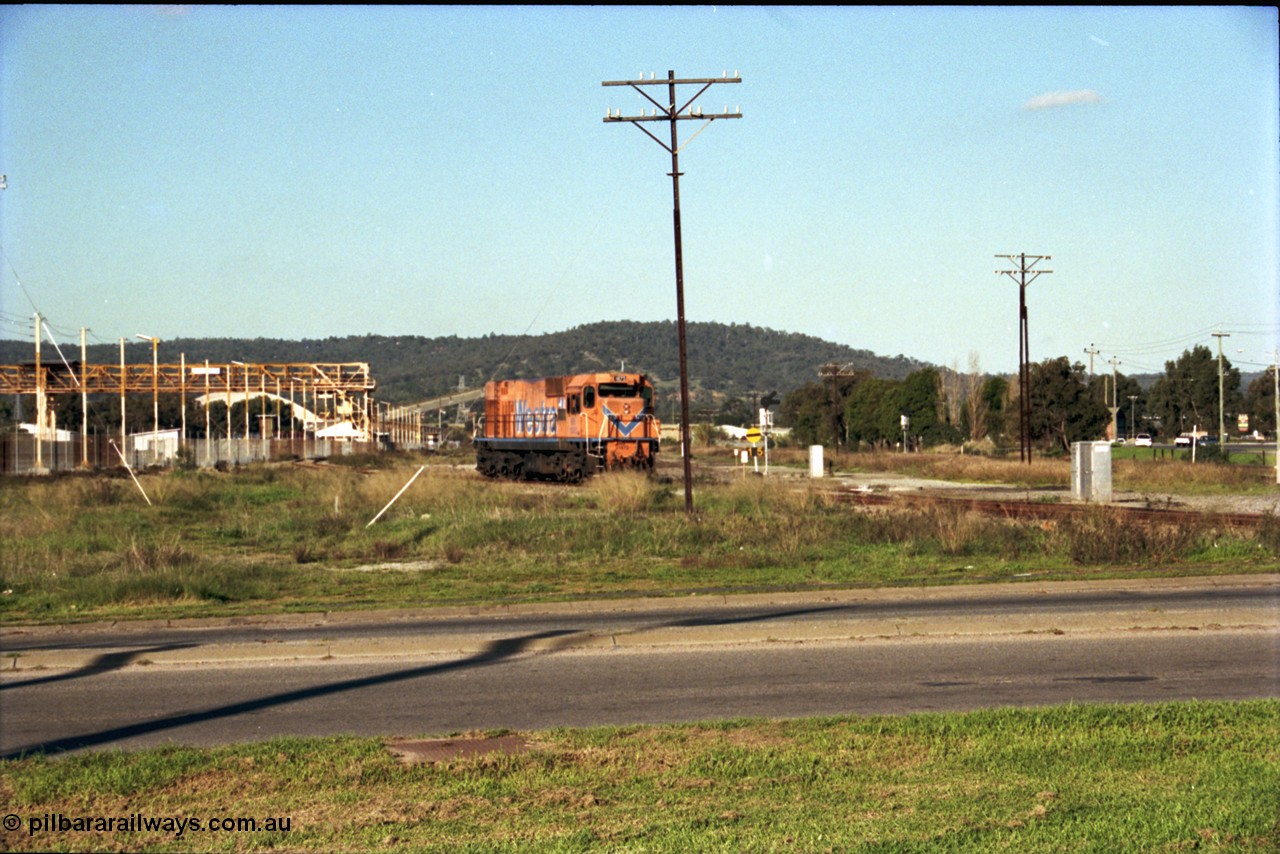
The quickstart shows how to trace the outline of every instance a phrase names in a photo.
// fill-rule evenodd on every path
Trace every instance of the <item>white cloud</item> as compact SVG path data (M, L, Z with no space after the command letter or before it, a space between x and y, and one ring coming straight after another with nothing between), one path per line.
M1095 90L1086 89L1082 90L1058 91L1043 94L1032 98L1023 105L1023 109L1033 110L1050 108L1076 104L1101 102L1102 98Z

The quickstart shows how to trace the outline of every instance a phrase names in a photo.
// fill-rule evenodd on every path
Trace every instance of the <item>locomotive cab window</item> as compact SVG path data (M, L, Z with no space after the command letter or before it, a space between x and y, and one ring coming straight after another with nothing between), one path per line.
M636 385L631 383L615 383L600 383L599 388L599 393L601 397L635 397L640 395Z
M596 391L594 386L587 385L582 389L582 404L585 409L592 409L595 405L595 397Z

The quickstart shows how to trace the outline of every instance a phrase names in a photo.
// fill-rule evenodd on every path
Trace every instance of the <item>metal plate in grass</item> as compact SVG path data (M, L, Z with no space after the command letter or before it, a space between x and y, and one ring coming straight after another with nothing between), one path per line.
M440 762L463 758L469 758L494 753L513 755L526 752L529 747L524 737L516 733L494 737L467 737L418 740L399 740L387 742L388 749L405 765Z

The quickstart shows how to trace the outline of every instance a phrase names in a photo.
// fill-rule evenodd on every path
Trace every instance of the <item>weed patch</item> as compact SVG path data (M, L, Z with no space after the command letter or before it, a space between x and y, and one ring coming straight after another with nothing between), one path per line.
M857 508L838 502L818 485L781 478L749 478L698 487L695 515L682 513L671 486L633 473L608 474L581 486L494 482L456 467L429 468L372 529L367 524L414 473L404 465L382 469L330 466L245 467L233 475L179 471L142 477L156 507L134 499L129 482L106 478L0 483L0 591L0 617L10 621L132 616L219 615L301 608L381 607L520 599L559 599L585 595L663 594L678 591L949 583L1008 578L1033 569L1043 577L1084 577L1163 568L1228 567L1231 572L1274 568L1280 551L1280 521L1269 517L1255 533L1216 529L1191 517L1176 526L1123 523L1104 508L1055 524L988 517L947 502ZM432 562L433 573L362 573L359 581L328 570L398 562Z
M1208 533L1206 526L1193 518L1176 524L1156 523L1135 523L1125 519L1113 510L1105 507L1093 507L1086 513L1067 517L1057 522L1054 539L1060 542L1073 563L1089 565L1152 565L1180 561L1190 553L1201 548Z

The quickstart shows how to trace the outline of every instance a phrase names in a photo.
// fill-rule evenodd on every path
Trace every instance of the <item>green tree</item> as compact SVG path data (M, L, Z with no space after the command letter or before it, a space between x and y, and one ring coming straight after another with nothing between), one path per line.
M756 423L758 419L758 408L754 406L751 400L739 397L725 397L714 417L714 424L721 425L748 426Z
M1176 360L1165 362L1165 373L1151 388L1149 399L1149 411L1161 421L1163 433L1167 436L1174 436L1197 427L1201 430L1216 430L1219 414L1218 360L1208 347L1197 344L1192 350L1186 351ZM1231 367L1228 360L1223 359L1223 385L1225 412L1233 412L1241 409L1242 401L1239 391L1240 377L1238 369Z
M702 445L710 447L715 445L719 434L718 426L710 422L700 422L693 425L692 440L695 445Z
M1276 430L1275 405L1275 366L1267 368L1265 372L1249 384L1244 400L1244 411L1248 413L1250 420L1249 424L1250 430L1258 430L1268 434Z
M1008 437L1007 413L1011 386L1009 380L1000 376L992 376L983 383L980 393L983 411L981 415L985 428L984 433L998 444L1004 443Z
M829 445L833 442L834 434L832 430L830 414L830 397L828 389L819 383L809 383L788 394L783 399L780 408L780 418L782 425L791 427L793 437L798 443L806 445L819 444Z
M901 399L897 393L900 383L878 378L868 378L856 386L846 400L845 411L845 421L850 443L855 446L860 443L875 445L893 441L896 437L896 425L886 428L884 421L884 409L897 410Z
M1131 437L1143 431L1142 421L1147 403L1147 395L1135 378L1120 373L1117 378L1117 389L1115 400L1119 409L1117 417L1121 437Z
M926 446L959 441L959 431L945 420L941 391L941 380L938 370L934 368L923 368L909 374L902 384L902 411L911 418L909 430L911 437L919 437Z
M1114 377L1115 389L1112 388L1113 375L1109 373L1094 374L1088 381L1089 396L1105 408L1111 407L1113 400L1117 408L1117 437L1126 437L1140 431L1132 428L1131 420L1140 420L1146 404L1147 395L1136 380L1122 373L1116 373ZM1130 395L1136 397L1134 401L1129 400ZM1108 424L1110 420L1110 412L1108 408Z
M1072 442L1086 440L1102 434L1109 419L1108 410L1090 393L1083 365L1079 363L1072 364L1067 357L1061 356L1033 364L1030 369L1030 382L1031 438L1047 449L1055 445L1068 452Z

